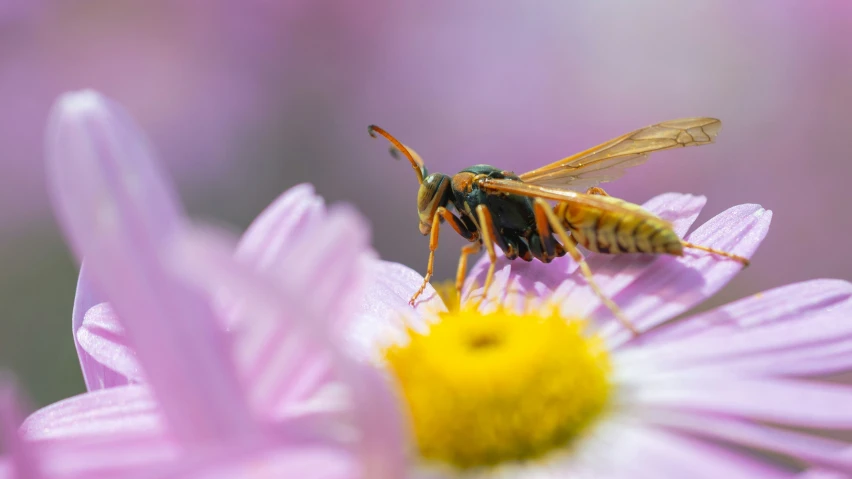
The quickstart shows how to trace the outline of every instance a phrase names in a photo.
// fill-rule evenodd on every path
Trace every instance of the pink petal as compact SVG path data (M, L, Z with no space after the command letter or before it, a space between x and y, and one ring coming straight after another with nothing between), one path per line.
M292 247L293 242L317 226L318 223L325 220L327 213L322 198L314 194L313 186L309 184L300 184L289 189L270 204L252 223L241 238L235 253L239 259L261 268L267 267L271 263L275 263L277 258Z
M259 447L252 451L245 451L229 449L209 451L206 455L183 460L146 477L158 479L229 479L234 478L257 479L296 478L325 479L356 479L360 477L373 477L359 475L359 466L353 455L344 449L305 444L288 447Z
M172 428L182 437L199 439L219 435L232 437L246 431L251 421L224 340L207 303L199 296L193 294L164 271L160 255L163 244L181 224L181 214L172 190L158 169L144 136L121 109L96 93L88 91L62 96L53 108L47 134L47 166L56 211L72 246L79 258L86 257L87 269L97 290L104 293L118 314Z
M350 352L359 357L364 358L376 359L377 351L391 343L403 340L406 336L408 327L420 328L425 325L423 318L447 309L436 291L429 284L413 309L408 303L411 296L420 287L423 277L412 269L398 263L379 261L374 261L370 263L372 281L367 285L367 289L362 298L360 308L345 331L346 341L351 348Z
M107 303L101 303L89 309L86 314L82 326L77 332L76 339L82 352L104 371L108 371L112 376L123 379L126 384L142 382L144 381L141 369L136 359L136 353L128 342L124 330L111 306Z
M852 456L845 456L841 453L849 447L848 443L797 432L788 431L716 415L712 416L689 414L677 414L670 413L654 416L651 420L656 424L669 427L713 440L720 440L736 445L759 449L773 453L782 454L805 461L811 464L844 470L852 472Z
M186 280L207 291L227 291L236 302L235 313L245 319L237 322L235 342L236 358L250 390L251 401L256 409L268 414L279 408L279 402L299 384L306 372L323 380L328 374L317 374L308 366L318 364L327 365L331 354L328 343L330 318L321 315L326 307L334 308L333 300L324 305L313 302L312 283L282 285L280 281L269 272L259 271L234 259L232 253L232 244L226 237L208 230L189 230L175 240L171 253L174 272L185 276ZM328 279L345 288L346 270L330 269ZM305 278L313 275L313 271L303 271ZM319 384L314 384L309 389L314 391Z
M568 257L559 258L547 265L536 260L527 263L520 260L510 261L501 256L498 263L494 286L489 290L490 302L500 304L525 301L529 295L548 296L555 292L559 298L564 298L577 289L584 289L585 281L577 270L577 265ZM586 252L585 255L596 278L601 277L600 282L603 287L605 282L615 292L630 281L654 259L650 256L642 255L628 255L622 256L598 254ZM677 233L683 236L695 220L706 202L706 197L668 193L653 198L643 205L649 211L671 222ZM488 257L484 255L471 270L465 285L464 298L471 297L473 283L482 287L489 262ZM592 304L598 304L595 296L588 290ZM577 299L578 303L583 304L583 300Z
M95 290L87 271L86 265L82 264L80 269L72 315L72 332L86 388L91 391L128 384L128 380L124 375L117 373L90 355L80 344L78 338L78 333L83 324L85 315L91 307L104 301L105 297Z
M613 477L716 479L752 479L789 478L789 473L757 459L678 434L647 428L625 427L619 439L630 441L634 460L622 465L620 470Z
M409 465L406 459L413 439L405 428L405 421L399 406L399 392L392 390L388 379L376 368L370 364L353 361L342 361L341 366L350 386L353 405L352 415L361 434L357 446L362 468L361 477L380 479L398 479L406 476Z
M657 370L666 375L681 369L688 376L736 370L739 375L793 374L807 372L824 373L841 370L848 363L842 358L852 356L852 323L846 320L852 316L852 284L839 280L815 280L770 290L699 315L639 338L635 347L629 346L618 354L617 361L634 374L638 370Z
M25 479L38 479L43 477L31 450L21 439L18 427L23 421L22 409L16 388L12 382L0 379L0 443L3 447L2 449L9 458L9 472L7 477L15 477ZM0 466L0 477L4 477L2 464Z
M135 385L130 385L101 390L72 397L38 410L26 419L20 429L21 433L27 441L51 441L75 439L86 437L106 437L127 433L141 433L162 434L165 428L156 403L147 387Z
M656 258L651 264L636 273L632 281L617 292L611 289L605 278L611 275L605 270L615 263L631 261L629 257L617 258L599 271L601 288L620 306L625 314L639 330L647 330L693 307L712 295L720 289L741 270L741 265L735 261L702 252L687 252L680 258L668 256ZM711 219L686 238L690 242L730 252L748 258L752 256L768 231L772 213L756 205L741 205L732 208ZM632 335L615 322L610 321L602 330L602 334L608 337L608 343L615 347L631 339ZM586 312L598 320L612 316L609 310L598 304L597 308L585 306L580 316L587 316ZM566 303L594 305L594 300L587 291L580 298L573 295L565 299Z
M689 411L731 415L743 418L796 426L833 429L852 428L852 387L825 383L777 379L717 378L699 377L690 382L683 378L666 383L652 383L631 393L630 403L663 410Z
M231 256L228 242L206 231L189 232L176 242L172 254L176 270L203 289L215 287L227 289L233 298L239 298L243 305L242 311L253 318L240 333L241 340L258 345L257 333L250 329L260 324L264 337L269 334L270 328L262 325L274 324L282 341L306 342L305 354L320 360L330 359L330 367L337 373L351 395L353 417L363 435L360 444L366 467L377 475L367 477L400 477L394 474L403 470L401 420L398 401L372 367L353 361L336 347L334 334L329 333L334 321L323 317L333 305L315 303L305 285L282 283L264 273L236 261ZM299 371L293 368L292 357L283 359L267 358L259 364L265 376L277 380L272 386L262 383L250 382L253 396L261 408L276 403L268 401L269 391L277 391L284 394L298 381ZM342 261L341 271L330 270L328 278L323 279L341 287L347 287L346 276L363 274L350 269L360 267L360 261ZM348 210L331 213L328 225L343 225L348 223L348 228L334 227L341 232L354 230L357 225ZM313 271L307 270L305 274L310 277Z

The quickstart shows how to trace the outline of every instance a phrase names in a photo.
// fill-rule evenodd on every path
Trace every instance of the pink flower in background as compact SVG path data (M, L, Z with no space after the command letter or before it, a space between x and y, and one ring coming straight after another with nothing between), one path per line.
M110 317L128 337L125 351L139 364L135 376L120 366L109 371L96 363L97 346L91 356L81 353L81 362L91 387L116 386L67 399L36 412L21 426L22 441L12 440L11 461L20 477L128 477L130 472L146 477L230 477L251 472L256 477L378 477L399 478L401 420L389 391L373 369L351 360L336 347L326 330L353 313L352 302L360 296L371 253L367 226L359 216L343 206L327 212L307 187L296 188L269 209L246 236L235 260L229 250L230 280L260 285L249 298L231 296L224 309L213 308L208 298L173 275L172 255L192 256L194 245L176 254L193 241L203 246L209 235L198 233L186 222L169 184L159 172L146 140L121 109L96 93L87 91L64 95L54 108L48 129L48 169L57 215L77 257L86 259L74 312L90 309L90 316ZM333 250L347 253L330 272L326 259ZM14 408L4 401L5 424L15 423ZM317 387L333 383L344 387L343 393ZM222 323L226 312L232 333L226 335ZM286 250L269 245L277 241L296 249ZM145 385L126 384L144 376ZM88 305L108 297L109 305ZM291 346L271 349L267 343ZM301 409L280 406L299 403Z

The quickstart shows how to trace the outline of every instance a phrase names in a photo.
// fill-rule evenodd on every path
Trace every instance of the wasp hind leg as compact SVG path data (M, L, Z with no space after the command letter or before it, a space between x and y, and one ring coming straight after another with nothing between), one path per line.
M576 246L576 241L571 238L547 202L540 198L536 198L534 204L534 210L537 228L540 235L551 235L551 228L563 243L563 247L579 266L587 282L597 296L612 312L618 321L636 337L639 333L626 317L617 305L607 296L603 292L594 280L591 270ZM549 228L544 229L547 224Z
M740 263L745 267L749 266L750 260L744 257L720 250L700 245L698 245L682 240L681 239L681 243L684 248L689 248L707 252L716 255L722 256L731 259Z

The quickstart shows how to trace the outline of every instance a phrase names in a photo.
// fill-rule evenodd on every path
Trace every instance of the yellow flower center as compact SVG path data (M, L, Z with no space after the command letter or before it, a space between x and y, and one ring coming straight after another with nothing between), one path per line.
M583 321L563 319L554 311L520 314L503 309L486 315L469 309L441 314L440 319L425 333L409 331L409 343L385 349L385 359L396 377L407 404L420 454L424 459L438 461L464 469L532 459L570 445L605 408L611 393L609 357L600 338L585 335Z

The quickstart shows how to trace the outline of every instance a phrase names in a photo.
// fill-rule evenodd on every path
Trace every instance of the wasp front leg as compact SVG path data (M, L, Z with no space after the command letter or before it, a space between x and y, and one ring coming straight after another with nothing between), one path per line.
M423 293L433 274L435 251L437 250L439 239L440 223L441 219L446 220L455 231L462 236L471 241L476 240L476 232L469 230L462 220L456 216L444 207L438 207L434 215L430 231L430 240L429 244L430 252L428 260L427 269L423 282L420 287L410 299L409 304L413 306L417 298Z

